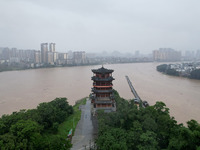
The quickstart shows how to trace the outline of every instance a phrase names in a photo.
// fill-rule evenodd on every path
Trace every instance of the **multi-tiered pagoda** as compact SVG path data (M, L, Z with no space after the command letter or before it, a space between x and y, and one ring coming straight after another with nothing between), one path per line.
M93 104L93 108L96 110L100 109L104 109L105 112L109 112L117 110L116 109L115 102L113 94L113 86L112 81L115 79L112 77L112 73L114 70L107 69L102 66L102 67L98 69L94 69L92 70L93 74L92 81L93 79L93 85L91 97L91 103Z

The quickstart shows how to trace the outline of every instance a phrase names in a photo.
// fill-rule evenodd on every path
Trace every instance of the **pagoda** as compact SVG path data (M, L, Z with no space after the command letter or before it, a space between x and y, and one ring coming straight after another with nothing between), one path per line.
M112 80L113 82L114 78L112 77L112 73L114 70L107 69L102 66L101 68L97 69L92 69L93 75L93 76L91 79L93 80L93 84L92 93L90 99L91 97L91 102L93 106L94 110L102 109L106 112L116 111L115 100L114 101L113 88Z

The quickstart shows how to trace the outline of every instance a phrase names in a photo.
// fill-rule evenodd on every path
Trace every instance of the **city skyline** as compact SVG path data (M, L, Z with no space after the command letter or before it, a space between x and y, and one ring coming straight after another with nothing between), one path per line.
M61 52L68 50L76 51L77 50L83 50L87 52L112 51L129 52L139 51L142 53L151 53L151 51L161 47L170 47L178 50L185 51L190 50L194 51L200 48L198 41L198 37L200 29L198 18L200 17L200 11L198 8L200 2L196 0L193 0L189 2L185 0L179 0L175 1L171 0L158 1L160 0L147 1L143 0L137 1L132 1L128 0L124 1L116 1L110 0L94 1L90 0L82 1L66 1L62 0L58 1L47 0L39 1L28 0L10 1L2 0L0 3L0 15L1 19L0 28L1 32L0 43L1 47L17 47L21 49L26 49L30 48L35 49L41 49L38 43L42 43L46 41L54 41L57 45L57 50Z

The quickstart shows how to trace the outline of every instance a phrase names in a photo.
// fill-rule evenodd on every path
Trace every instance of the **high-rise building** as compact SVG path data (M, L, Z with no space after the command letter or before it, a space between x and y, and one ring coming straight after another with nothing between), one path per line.
M35 57L34 55L35 59L34 63L39 64L41 61L41 52L39 51L35 51Z
M57 63L58 57L58 53L57 52L53 52L53 62L56 63Z
M41 43L41 62L45 64L48 63L48 43Z
M196 53L196 59L199 60L200 60L200 50L197 50Z
M137 59L140 55L140 52L139 51L135 51L135 56Z
M86 58L85 51L75 51L77 52L73 52L73 60L74 64L85 64L86 60Z
M53 60L54 56L53 58L53 52L48 52L48 64L52 64L53 66L54 62Z
M181 59L181 52L179 51L175 51L174 49L168 48L161 48L158 50L154 50L153 53L153 57L154 61L180 61Z
M58 64L67 64L68 54L66 53L58 53Z
M49 43L49 51L51 52L55 52L55 43Z

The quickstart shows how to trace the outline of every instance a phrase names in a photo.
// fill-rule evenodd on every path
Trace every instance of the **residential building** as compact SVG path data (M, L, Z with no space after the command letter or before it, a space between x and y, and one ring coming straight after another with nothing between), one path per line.
M73 52L73 63L77 65L80 64L85 64L86 62L86 58L85 51L75 51L77 52Z
M41 43L41 62L45 64L48 63L48 43Z
M180 61L181 59L181 52L179 51L175 51L174 49L168 48L161 48L158 50L154 50L153 53L153 60L156 61Z
M49 51L51 52L55 52L55 43L49 43Z

